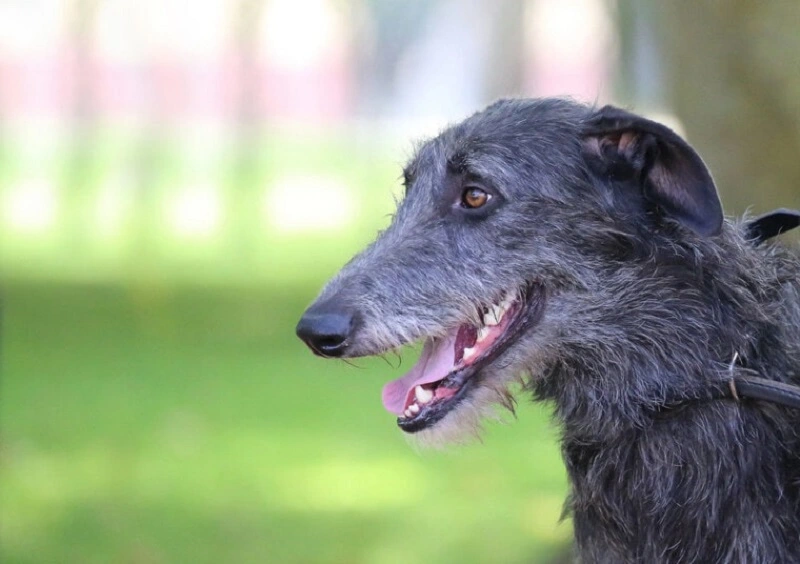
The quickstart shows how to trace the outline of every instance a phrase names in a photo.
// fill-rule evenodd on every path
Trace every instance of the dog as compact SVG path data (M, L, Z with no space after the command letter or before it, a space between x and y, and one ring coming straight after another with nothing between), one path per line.
M384 386L382 400L403 431L435 445L473 435L498 404L513 409L516 384L554 406L571 491L565 509L573 517L577 558L584 562L759 562L800 562L800 412L764 394L739 394L735 382L789 390L800 380L800 256L797 250L766 239L797 224L798 214L787 210L752 220L725 220L712 176L694 148L666 126L613 106L598 108L563 99L500 100L421 145L404 170L405 194L389 227L330 281L299 322L296 333L319 356L341 358L380 354L423 340L421 358L408 374Z

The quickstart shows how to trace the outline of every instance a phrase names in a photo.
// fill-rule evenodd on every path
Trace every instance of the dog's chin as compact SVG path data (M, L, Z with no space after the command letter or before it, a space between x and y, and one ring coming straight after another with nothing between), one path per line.
M429 446L463 442L477 435L484 420L499 419L504 407L513 413L514 401L511 389L514 383L519 382L520 367L513 366L514 351L524 336L541 321L545 300L544 288L537 284L532 284L521 290L510 292L496 305L484 307L479 322L467 322L449 331L445 337L427 340L420 358L408 374L385 385L383 392L383 402L387 410L398 415L397 425L419 444Z
M497 373L483 375L484 381L474 386L438 420L413 432L406 432L405 435L413 445L423 448L442 448L449 445L469 443L478 438L485 422L503 422L514 413L516 403L514 397L515 388L522 388L523 384L519 371L505 369ZM404 428L399 420L397 425Z

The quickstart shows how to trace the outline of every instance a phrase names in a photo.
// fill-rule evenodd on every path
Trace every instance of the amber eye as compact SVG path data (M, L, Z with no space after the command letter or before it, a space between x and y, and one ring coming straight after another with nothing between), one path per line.
M461 202L464 207L474 209L484 206L490 199L492 196L482 189L477 187L467 187L462 194Z

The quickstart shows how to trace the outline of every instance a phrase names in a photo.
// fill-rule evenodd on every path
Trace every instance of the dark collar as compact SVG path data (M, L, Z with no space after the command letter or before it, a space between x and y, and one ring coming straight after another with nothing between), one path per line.
M749 399L765 401L800 410L800 386L798 386L754 376L739 376L726 381L713 382L710 387L711 399L734 399L738 401Z

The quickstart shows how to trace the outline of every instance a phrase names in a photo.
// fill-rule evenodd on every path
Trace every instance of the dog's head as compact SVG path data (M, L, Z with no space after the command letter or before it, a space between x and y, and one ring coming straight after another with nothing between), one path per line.
M721 230L723 218L714 184L703 162L687 143L667 127L613 107L595 109L565 100L501 100L423 144L404 170L406 192L389 227L332 279L301 319L296 331L315 353L329 357L353 357L379 354L423 339L422 357L407 375L384 386L382 401L404 431L426 438L450 439L474 428L496 403L514 405L507 387L525 373L542 380L565 358L565 347L573 346L572 355L595 342L611 340L621 324L607 322L628 300L640 315L633 318L632 325L660 316L659 295L630 295L624 272L652 260L656 249L673 248L678 258L687 242L712 237Z

